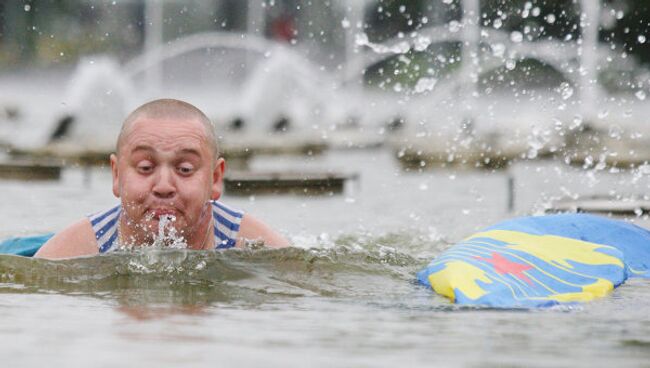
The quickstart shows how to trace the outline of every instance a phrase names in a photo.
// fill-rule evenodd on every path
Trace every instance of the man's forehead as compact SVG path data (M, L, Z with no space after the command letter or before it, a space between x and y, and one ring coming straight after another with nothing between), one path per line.
M207 135L203 126L199 121L195 120L161 119L153 119L141 118L133 121L122 134L120 145L122 149L126 148L131 152L137 148L150 147L153 149L158 148L173 147L176 151L185 148L198 150L209 145Z
M116 150L118 157L126 144L131 145L131 141L148 136L166 141L185 138L199 140L201 144L206 143L214 159L218 157L218 149L214 129L211 122L198 110L189 110L182 104L173 109L168 106L153 108L153 103L149 103L135 110L124 122L117 141Z
M159 131L162 129L177 129L179 133L187 129L195 131L204 135L206 135L205 127L198 119L190 118L155 118L146 116L142 116L130 122L124 129L126 133L130 133L136 130L153 131Z

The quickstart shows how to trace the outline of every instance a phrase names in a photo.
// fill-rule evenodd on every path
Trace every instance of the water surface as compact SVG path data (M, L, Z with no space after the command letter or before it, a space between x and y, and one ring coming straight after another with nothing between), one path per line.
M313 158L280 157L256 160L252 165L259 170L301 166L307 168L333 168L359 172L360 180L350 186L345 194L320 197L281 196L230 197L226 194L224 202L254 213L289 236L297 248L274 250L193 251L149 249L62 261L47 261L0 255L0 351L7 366L63 365L108 367L126 362L145 367L179 364L190 366L236 365L245 367L270 366L430 366L435 363L445 366L644 366L650 357L650 280L631 280L607 297L594 302L546 310L501 310L457 307L415 282L415 273L444 248L477 230L505 218L540 211L550 199L567 195L604 193L643 194L649 179L634 173L611 173L607 170L586 172L554 163L521 163L504 172L442 170L420 173L401 173L388 151L336 152ZM87 181L81 169L67 171L60 183L2 182L4 221L1 237L57 230L84 214L112 206L109 171L94 170ZM515 212L507 211L507 175L515 177Z

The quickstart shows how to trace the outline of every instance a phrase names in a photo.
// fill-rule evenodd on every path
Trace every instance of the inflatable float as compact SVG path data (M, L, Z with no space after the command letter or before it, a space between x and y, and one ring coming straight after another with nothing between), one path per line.
M53 233L49 233L49 234L30 236L9 238L0 242L0 254L7 254L31 257L39 250L42 245L54 235Z
M452 246L437 257L423 270L418 273L418 281L459 305L472 305L502 308L533 307L546 307L564 303L588 301L606 295L630 277L641 277L650 278L650 231L626 222L585 214L563 214L512 219L487 228Z

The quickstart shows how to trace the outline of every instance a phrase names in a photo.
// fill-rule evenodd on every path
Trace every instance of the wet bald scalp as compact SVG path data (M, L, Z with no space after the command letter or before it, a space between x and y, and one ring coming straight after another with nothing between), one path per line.
M208 143L213 154L213 158L215 162L219 155L218 147L216 137L216 132L214 126L208 117L200 110L196 107L186 102L174 99L158 99L144 104L137 108L131 113L127 117L123 123L117 140L116 149L116 153L119 158L119 153L124 140L134 122L142 118L154 119L191 120L197 120L203 125Z

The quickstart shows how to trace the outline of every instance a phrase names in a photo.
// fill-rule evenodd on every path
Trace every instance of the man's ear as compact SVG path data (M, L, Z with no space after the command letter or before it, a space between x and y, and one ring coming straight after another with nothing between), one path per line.
M218 200L223 192L223 180L225 169L225 160L222 158L218 158L213 171L212 176L212 187L211 200Z
M110 157L110 161L112 177L112 190L114 195L119 198L120 197L119 186L119 179L118 160L117 156L115 154L111 154Z

